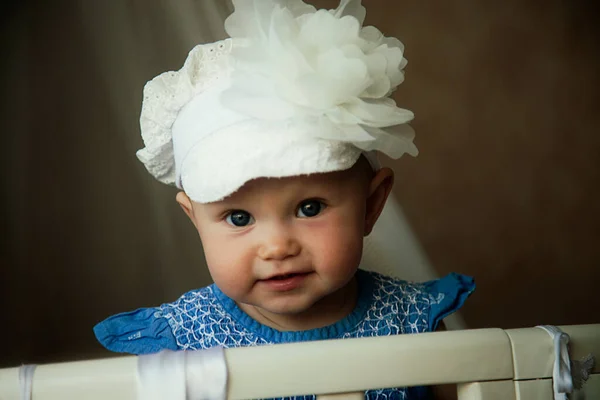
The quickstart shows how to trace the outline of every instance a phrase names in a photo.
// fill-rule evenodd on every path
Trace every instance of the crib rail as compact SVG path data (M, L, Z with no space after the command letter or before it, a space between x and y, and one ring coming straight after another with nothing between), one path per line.
M552 371L554 360L553 340L540 328L506 330L488 329L456 331L382 337L308 342L268 346L227 349L225 353L228 370L228 399L267 398L315 393L333 395L343 393L362 392L367 389L452 383L458 384L459 400L471 400L552 399ZM39 365L33 379L33 400L84 399L136 399L137 357L128 356L98 360ZM600 356L600 324L561 327L571 338L571 353L574 360L591 353ZM0 369L0 400L20 400L18 368ZM586 394L588 399L600 399L600 372L597 364L582 394ZM345 395L333 398L351 398Z

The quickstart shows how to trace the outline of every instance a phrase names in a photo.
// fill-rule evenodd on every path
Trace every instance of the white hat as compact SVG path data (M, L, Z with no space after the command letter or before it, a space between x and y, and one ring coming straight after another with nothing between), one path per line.
M218 201L232 194L248 181L260 177L284 177L349 169L363 152L373 162L371 151L378 150L395 159L406 153L417 156L417 150L412 141L415 134L407 124L414 116L410 111L398 108L389 95L404 79L403 45L398 39L385 37L375 27L362 27L366 11L359 0L344 0L336 10L317 10L300 0L234 0L235 12L225 21L225 29L232 38L210 44L198 45L189 54L181 70L161 74L145 85L140 124L145 147L136 154L152 175L162 182L175 185L184 190L192 200L202 203Z

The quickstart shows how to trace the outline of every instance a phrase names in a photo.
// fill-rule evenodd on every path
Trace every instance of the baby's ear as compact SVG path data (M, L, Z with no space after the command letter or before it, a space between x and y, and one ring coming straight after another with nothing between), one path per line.
M381 213L393 186L394 178L394 174L392 170L388 168L381 168L373 177L370 182L366 206L365 225L365 230L364 235L366 236L370 234L375 224Z
M191 200L185 192L181 191L179 192L178 192L176 196L176 200L179 204L185 213L195 226L196 226L196 224L194 216L194 212L192 202Z

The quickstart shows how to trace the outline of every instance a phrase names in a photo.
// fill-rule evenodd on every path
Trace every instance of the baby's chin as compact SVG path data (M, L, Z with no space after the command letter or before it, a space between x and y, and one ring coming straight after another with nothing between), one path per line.
M243 310L252 309L262 315L272 315L291 319L309 314L319 300L320 298L315 299L305 299L293 301L289 299L278 299L270 301L265 301L253 303L248 303L236 302Z
M319 328L329 325L336 321L323 320L324 315L314 314L314 305L316 301L292 302L262 302L258 304L250 304L237 302L238 306L253 319L258 322L279 331L301 331Z

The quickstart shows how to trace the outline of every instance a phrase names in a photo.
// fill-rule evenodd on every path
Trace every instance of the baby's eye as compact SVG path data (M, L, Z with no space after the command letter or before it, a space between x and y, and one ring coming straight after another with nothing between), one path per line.
M242 210L235 210L228 214L226 218L226 222L231 225L237 227L243 227L249 225L254 222L254 218L247 212Z
M325 206L321 201L312 199L313 200L306 200L301 203L299 207L297 212L297 216L303 218L308 218L317 216L325 207Z

